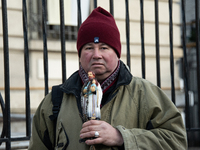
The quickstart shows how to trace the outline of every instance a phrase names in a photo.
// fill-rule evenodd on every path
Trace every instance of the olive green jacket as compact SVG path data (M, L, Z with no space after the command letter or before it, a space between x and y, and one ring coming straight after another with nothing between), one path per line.
M112 95L109 102L104 105L101 110L101 119L107 122L120 131L124 140L124 144L123 148L126 150L187 150L187 141L185 128L183 124L181 115L175 106L162 91L161 89L149 82L143 79L132 76L122 63L117 83L117 87L115 91ZM81 126L82 126L82 121L80 115L80 87L81 79L76 71L61 87L64 93L59 115L58 114L56 129L56 140L54 141L54 133L53 124L49 117L52 113L51 93L47 95L38 108L33 119L32 136L30 142L29 150L46 150L50 143L56 144L55 149L78 150L89 150L89 146L84 143L79 143ZM96 150L104 150L121 149L118 147L107 147L103 145L96 145Z

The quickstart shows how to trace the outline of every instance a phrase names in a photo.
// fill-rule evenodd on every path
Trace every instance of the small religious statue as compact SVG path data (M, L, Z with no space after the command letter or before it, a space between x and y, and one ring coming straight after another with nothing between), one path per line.
M82 107L83 117L84 122L88 120L100 120L101 116L100 110L100 106L102 98L102 90L100 85L96 79L95 78L95 73L94 73L91 71L89 71L88 74L88 78L89 78L88 82L85 83L82 88L81 95L81 103Z
M85 122L89 120L99 120L101 119L100 106L102 98L102 94L103 95L101 87L97 80L95 78L95 73L94 73L91 71L89 71L88 74L88 80L83 86L81 92L81 101L82 111L83 117L82 115L83 122ZM95 146L93 145L91 145L90 148L90 150L95 150ZM79 142L86 142L84 141L88 139L80 139ZM98 137L95 132L95 136L94 138Z

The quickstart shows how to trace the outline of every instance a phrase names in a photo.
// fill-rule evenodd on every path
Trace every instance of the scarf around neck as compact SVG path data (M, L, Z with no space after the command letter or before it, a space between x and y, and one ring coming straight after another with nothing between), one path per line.
M111 86L115 83L120 69L120 61L118 61L118 64L115 70L101 83L101 87L104 94L109 88ZM81 79L83 84L87 82L89 80L88 77L87 73L85 71L80 64L79 71L79 75Z

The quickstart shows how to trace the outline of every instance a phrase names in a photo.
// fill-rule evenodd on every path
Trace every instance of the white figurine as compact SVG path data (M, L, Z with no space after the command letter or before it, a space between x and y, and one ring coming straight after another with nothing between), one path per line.
M84 117L83 115L84 121L86 121L92 119L97 120L95 119L99 120L101 118L100 107L101 102L102 98L102 90L100 85L96 79L95 78L95 74L91 71L89 71L88 74L88 78L89 78L88 82L84 84L82 89L81 100L82 110Z

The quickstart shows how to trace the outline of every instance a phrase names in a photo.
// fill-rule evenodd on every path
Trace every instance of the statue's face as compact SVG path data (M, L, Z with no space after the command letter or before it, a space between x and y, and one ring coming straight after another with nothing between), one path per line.
M92 77L93 76L92 72L88 72L88 77Z
M88 72L88 76L89 80L96 78L95 77L92 72Z

